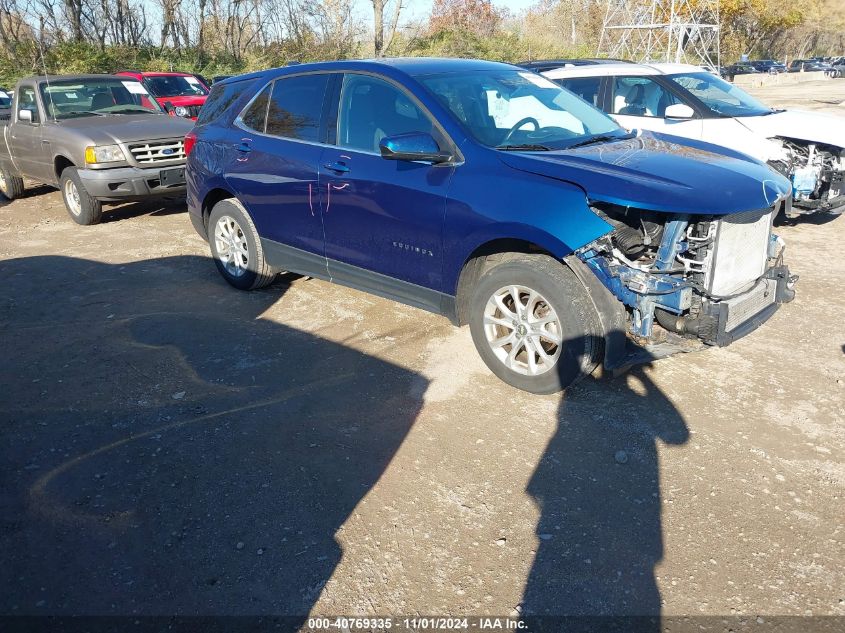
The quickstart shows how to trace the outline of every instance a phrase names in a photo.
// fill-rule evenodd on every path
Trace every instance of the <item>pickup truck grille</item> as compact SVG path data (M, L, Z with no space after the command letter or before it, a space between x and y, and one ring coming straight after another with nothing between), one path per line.
M147 165L177 161L184 161L186 157L184 150L184 141L180 139L165 140L131 144L128 147L134 160L140 165Z

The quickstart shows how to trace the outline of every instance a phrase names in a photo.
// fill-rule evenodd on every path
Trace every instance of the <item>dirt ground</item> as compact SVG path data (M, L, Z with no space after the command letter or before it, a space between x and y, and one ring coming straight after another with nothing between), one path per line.
M57 192L41 187L0 208L0 553L0 614L234 614L507 615L526 614L845 615L845 552L843 548L845 423L844 218L808 220L778 230L787 242L788 263L800 277L797 298L757 331L730 347L665 359L612 381L587 381L562 396L535 397L509 388L487 372L475 352L468 332L423 311L312 279L284 279L264 291L239 294L222 281L181 205L133 204L115 208L101 225L84 229L70 222ZM806 86L802 106L844 115L845 80ZM793 94L759 92L771 105L793 105Z

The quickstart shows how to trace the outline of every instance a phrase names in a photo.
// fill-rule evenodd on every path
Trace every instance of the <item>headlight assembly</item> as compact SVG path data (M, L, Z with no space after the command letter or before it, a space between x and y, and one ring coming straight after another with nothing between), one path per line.
M174 112L177 116L182 117L188 117L189 113L187 108L182 106L179 106L175 107Z
M90 165L117 162L121 162L126 160L125 156L119 145L106 145L102 146L87 146L85 152L85 162Z

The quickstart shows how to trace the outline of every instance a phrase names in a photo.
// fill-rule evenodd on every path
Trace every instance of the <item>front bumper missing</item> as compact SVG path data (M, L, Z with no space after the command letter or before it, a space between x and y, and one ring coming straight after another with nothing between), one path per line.
M786 217L792 219L804 215L819 213L828 213L832 215L838 215L845 212L845 172L835 172L830 187L837 195L824 199L795 199L790 209L788 206L786 212Z
M620 375L632 367L682 353L692 352L714 346L724 347L751 333L771 318L782 304L792 301L795 295L794 286L798 278L790 273L786 264L770 268L760 282L747 292L725 301L706 303L702 308L698 336L690 334L684 335L661 329L650 339L627 337L624 344L615 346L612 354L606 353L604 367L612 375Z
M798 277L790 274L787 265L781 265L769 269L753 288L740 295L718 302L705 302L702 307L698 332L699 338L707 345L726 346L752 332L769 319L783 303L787 303L793 300L795 295L794 287Z

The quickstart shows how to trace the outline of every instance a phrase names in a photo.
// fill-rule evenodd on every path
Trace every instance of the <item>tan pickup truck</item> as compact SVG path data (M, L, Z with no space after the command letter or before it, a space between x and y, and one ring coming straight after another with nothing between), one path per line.
M140 83L133 78L104 75L33 76L19 81L15 88L9 118L2 122L4 143L0 146L0 193L10 200L20 196L24 189L24 178L59 188L70 216L77 224L90 225L100 222L103 203L127 201L162 195L185 195L184 167L185 163L184 136L192 127L191 121L168 115Z

